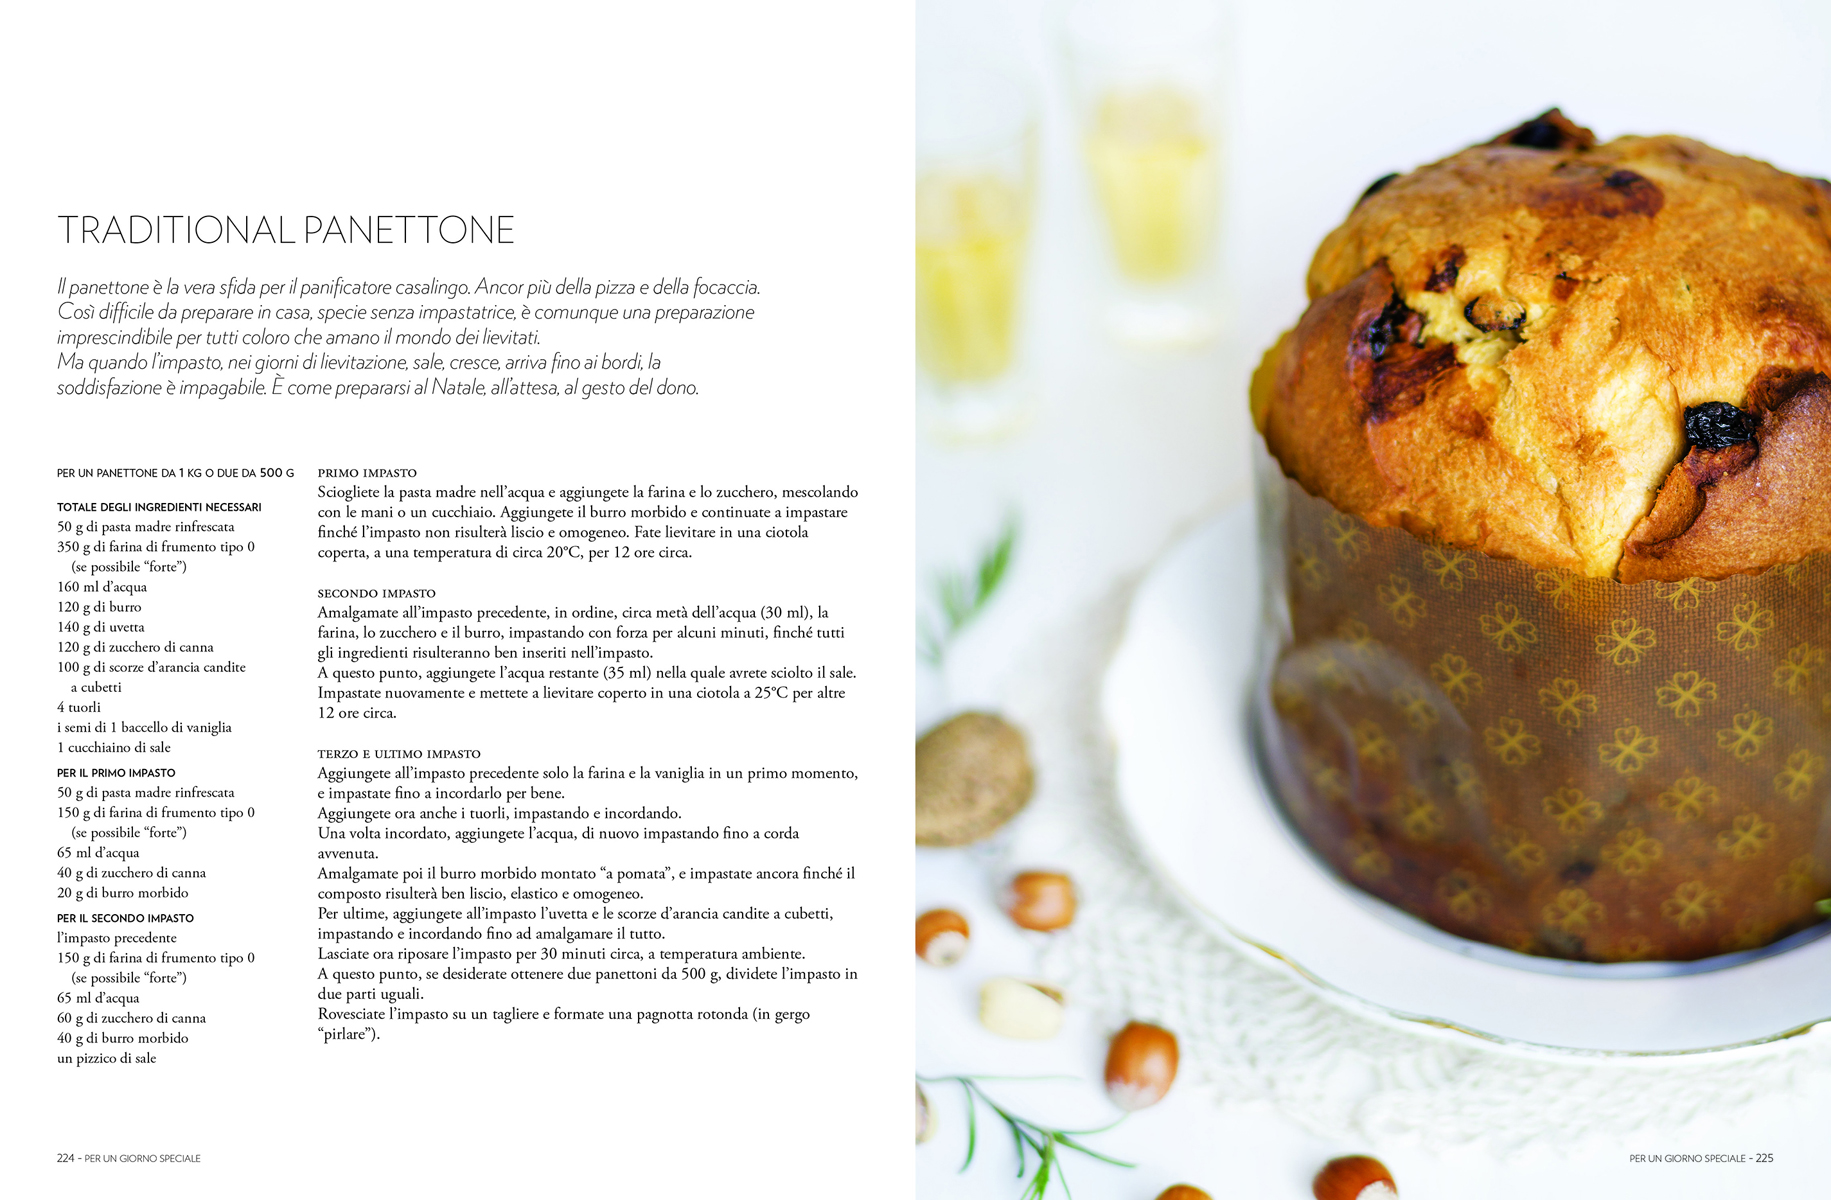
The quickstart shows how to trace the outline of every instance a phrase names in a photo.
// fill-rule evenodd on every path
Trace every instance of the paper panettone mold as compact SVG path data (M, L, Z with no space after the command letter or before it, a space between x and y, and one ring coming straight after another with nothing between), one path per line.
M1819 555L1756 575L1625 584L1444 547L1340 512L1265 463L1267 629L1274 642L1259 700L1260 738L1277 798L1308 845L1353 884L1450 933L1529 954L1590 961L1691 960L1761 947L1819 920L1814 901L1831 894L1831 555Z

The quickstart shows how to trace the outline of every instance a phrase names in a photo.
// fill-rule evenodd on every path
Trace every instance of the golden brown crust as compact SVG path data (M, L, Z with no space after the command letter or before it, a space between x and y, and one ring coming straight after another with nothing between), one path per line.
M1764 404L1759 391L1775 380L1831 374L1831 186L1677 137L1624 137L1603 145L1556 113L1397 179L1364 198L1318 250L1309 272L1310 309L1270 352L1254 379L1253 412L1270 448L1291 476L1344 511L1459 547L1604 578L1663 579L1753 571L1831 549L1831 494L1811 481L1831 477L1831 397L1815 384ZM1709 455L1686 444L1685 410L1712 401L1764 411L1747 462L1704 483L1692 479Z
M1623 583L1694 576L1713 579L1736 573L1753 573L1797 558L1796 547L1831 547L1831 505L1825 502L1827 457L1831 449L1831 380L1818 372L1787 377L1772 388L1751 387L1751 398L1762 413L1755 441L1712 451L1695 447L1669 476L1653 512L1630 534L1619 571Z

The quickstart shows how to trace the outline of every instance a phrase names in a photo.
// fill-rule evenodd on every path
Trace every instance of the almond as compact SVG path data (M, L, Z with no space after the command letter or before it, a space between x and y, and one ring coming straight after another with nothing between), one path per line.
M964 846L989 836L1024 808L1033 793L1034 777L1022 732L994 714L968 712L956 716L924 734L915 745L915 844L934 847Z
M990 1031L1005 1037L1029 1040L1044 1040L1057 1035L1063 1023L1064 1006L1062 993L1046 984L1000 976L988 981L981 989L980 1019L983 1026Z

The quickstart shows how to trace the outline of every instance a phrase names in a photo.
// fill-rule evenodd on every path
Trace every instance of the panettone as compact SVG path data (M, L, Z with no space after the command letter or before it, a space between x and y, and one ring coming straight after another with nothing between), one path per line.
M1602 145L1555 110L1489 142L1373 186L1319 249L1308 273L1309 310L1267 355L1253 382L1253 414L1272 452L1291 476L1340 510L1450 546L1625 582L1750 573L1831 548L1831 187L1679 137L1623 137ZM1713 423L1725 404L1740 411Z
M1699 959L1766 946L1815 924L1831 885L1831 435L1831 186L1675 137L1622 138L1604 145L1554 110L1488 143L1370 188L1313 259L1307 313L1270 351L1253 381L1252 410L1274 460L1261 483L1272 527L1266 670L1254 709L1263 760L1276 796L1303 840L1353 884L1449 932L1531 954L1596 961Z

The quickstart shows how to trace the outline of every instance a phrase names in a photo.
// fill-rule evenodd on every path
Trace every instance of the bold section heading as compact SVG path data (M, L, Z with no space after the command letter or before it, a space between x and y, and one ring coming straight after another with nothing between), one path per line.
M243 215L116 215L60 214L66 244L308 244L321 243L403 245L513 244L512 214L483 216L452 214L305 215L289 227L287 216Z

